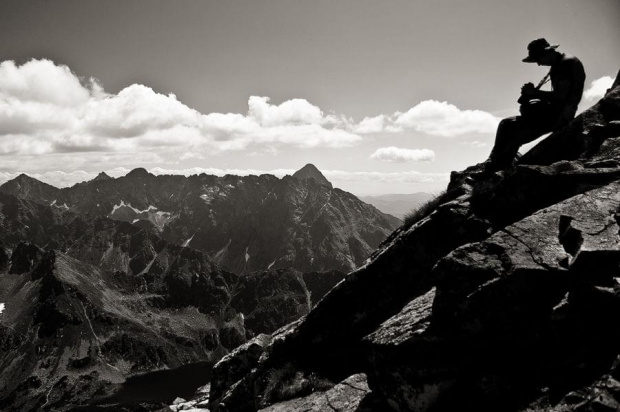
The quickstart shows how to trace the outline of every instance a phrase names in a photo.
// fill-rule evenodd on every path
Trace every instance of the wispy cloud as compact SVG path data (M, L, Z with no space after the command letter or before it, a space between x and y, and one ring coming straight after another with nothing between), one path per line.
M459 136L470 133L493 133L496 129L500 119L486 112L478 110L462 110L455 106L446 102L441 102L433 100L428 100L420 103L406 112L397 114L395 119L391 127L396 131L411 129L432 135L447 137L452 137Z
M429 162L435 160L435 154L432 150L424 149L408 149L391 146L377 149L375 152L370 155L370 158L376 160L393 163L402 163L412 161L420 161Z

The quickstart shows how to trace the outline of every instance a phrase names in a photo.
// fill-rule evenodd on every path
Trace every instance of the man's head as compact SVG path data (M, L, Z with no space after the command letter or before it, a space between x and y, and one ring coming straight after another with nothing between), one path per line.
M548 66L552 65L556 58L557 54L556 49L559 45L550 45L545 38L539 38L529 43L528 48L528 56L521 61L531 63L536 63L539 65L543 65Z

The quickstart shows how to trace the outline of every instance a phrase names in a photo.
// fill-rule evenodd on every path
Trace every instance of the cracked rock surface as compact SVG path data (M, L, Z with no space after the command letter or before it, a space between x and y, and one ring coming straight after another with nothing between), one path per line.
M323 392L316 392L303 398L299 398L279 403L261 410L263 412L283 412L296 411L319 412L360 412L364 411L364 400L371 392L367 385L366 376L362 374L356 374L346 379L327 391ZM365 409L369 411L372 409Z

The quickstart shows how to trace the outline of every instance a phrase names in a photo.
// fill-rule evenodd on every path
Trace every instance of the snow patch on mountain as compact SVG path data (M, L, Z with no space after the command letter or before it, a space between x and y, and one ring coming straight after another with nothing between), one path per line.
M132 206L131 205L130 203L125 204L124 200L121 199L120 204L116 205L114 205L112 210L110 214L114 214L115 212L121 208L127 208L132 209L135 213L139 213L140 211Z
M113 208L109 215L112 219L127 221L134 224L140 220L151 221L157 228L161 232L166 224L171 219L172 213L158 210L158 206L150 205L145 209L141 210L131 205L131 203L121 200L119 204L113 206Z
M190 242L191 242L195 235L195 233L181 245L183 246L181 247L188 247Z
M65 204L67 203L63 203L63 205L57 205L57 199L54 199L50 204L51 207L55 207L59 209L67 210L70 208Z
M204 188L205 192L201 195L199 197L208 204L218 195L219 191L219 187L215 186L217 187L208 187Z
M143 210L140 210L132 206L131 203L126 203L121 198L120 204L116 205L113 206L113 211L109 214L114 214L117 210L124 207L133 210L136 214L147 213L152 210L158 210L158 208L152 205L149 205L147 209Z

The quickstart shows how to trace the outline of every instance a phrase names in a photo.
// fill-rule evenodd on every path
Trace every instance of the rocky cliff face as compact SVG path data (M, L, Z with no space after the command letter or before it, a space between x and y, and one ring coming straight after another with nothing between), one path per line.
M128 222L157 234L170 243L194 248L208 253L216 263L239 275L255 271L291 267L302 272L336 270L347 272L359 266L369 255L400 223L398 219L382 213L349 193L334 188L314 166L308 165L292 176L286 176L282 180L270 175L240 177L228 175L220 178L203 174L188 177L178 176L155 176L142 169L135 169L126 176L116 179L101 175L94 180L63 189L57 189L24 175L1 186L0 191L47 205L59 210L105 217Z
M271 342L234 370L235 354L216 366L211 393L211 411L279 410L277 405L290 405L289 410L322 410L313 403L315 392L367 381L368 388L347 395L357 411L367 410L364 405L375 405L369 410L419 411L467 410L560 411L617 410L620 406L619 376L620 335L612 325L618 316L620 283L620 88L615 88L600 102L527 153L516 167L496 174L481 173L483 164L452 175L447 193L437 200L437 207L429 214L399 229L380 246L368 263L351 273L299 322L273 335ZM235 371L228 384L220 379L229 368Z

